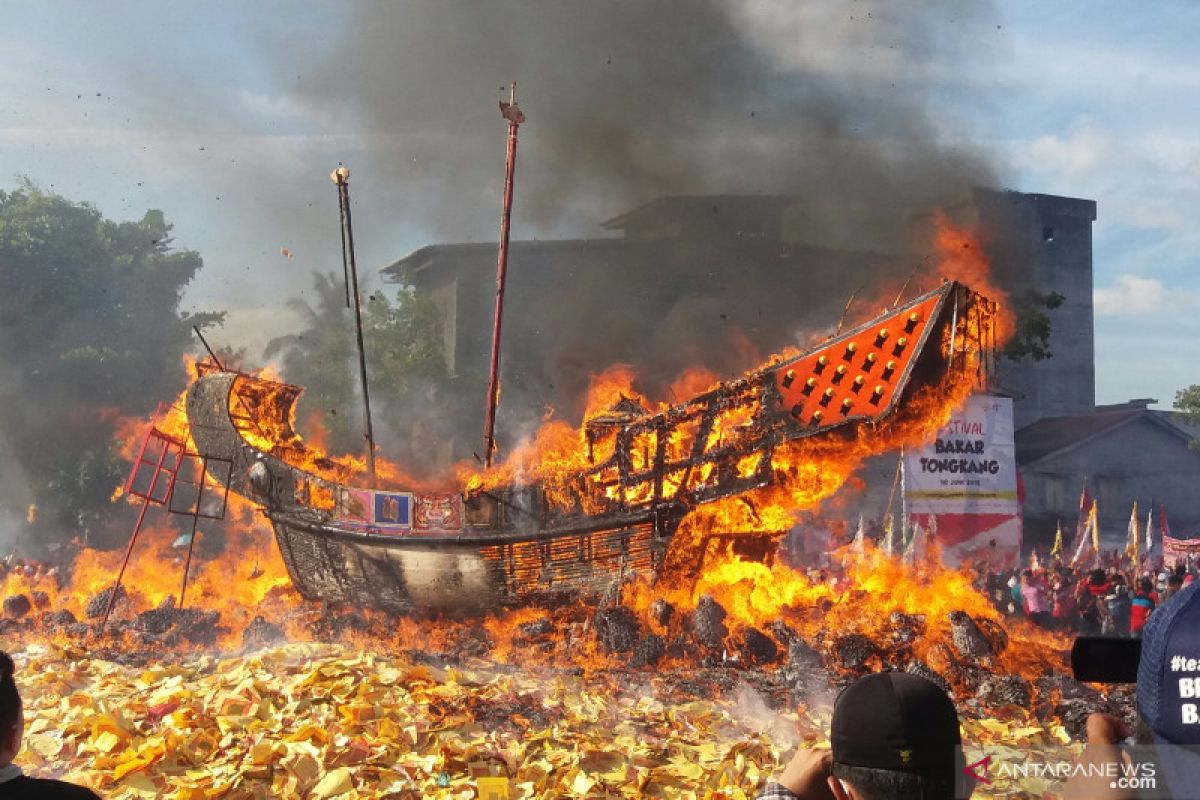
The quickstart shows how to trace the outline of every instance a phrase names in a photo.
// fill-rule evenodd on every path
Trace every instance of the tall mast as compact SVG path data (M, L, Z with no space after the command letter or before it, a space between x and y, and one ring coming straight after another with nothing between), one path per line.
M496 409L499 397L499 374L501 333L509 238L518 127L526 119L518 106L515 94L516 82L512 81L510 102L499 101L501 116L508 121L506 171L500 231L494 323L484 434L485 453L484 458L485 466L491 467L495 444L494 434Z
M365 429L365 436L367 443L367 464L371 487L376 487L375 447L370 406L361 313L361 303L357 275L348 187L350 172L345 166L340 166L331 173L330 177L338 187L339 201L342 223L344 267L348 256L348 262L350 283L349 288L353 296L358 357L364 409Z

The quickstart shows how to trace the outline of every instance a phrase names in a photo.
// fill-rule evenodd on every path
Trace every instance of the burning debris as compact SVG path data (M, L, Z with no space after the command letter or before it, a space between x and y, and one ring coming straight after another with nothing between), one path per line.
M836 689L868 669L900 669L927 677L950 691L963 715L968 743L1017 762L1030 749L1059 747L1082 734L1087 712L1102 709L1130 715L1129 697L1101 694L1064 676L1066 639L1020 621L1001 626L1000 616L964 575L931 562L911 567L866 545L864 553L838 552L840 580L816 582L787 567L743 560L728 549L695 582L663 583L644 576L625 583L616 603L598 607L576 602L476 617L397 617L369 610L303 603L288 584L266 593L252 616L231 617L218 592L198 590L193 608L179 609L164 599L149 608L135 581L121 593L107 628L67 609L32 611L10 621L6 639L27 641L24 691L32 712L47 724L29 739L33 767L52 765L116 798L151 793L226 791L358 796L419 796L439 788L467 786L486 762L531 794L558 791L627 797L673 797L705 787L724 797L747 797L779 765L797 738L816 743ZM742 711L747 693L786 729L769 732ZM101 584L77 606L105 606L112 587ZM245 654L213 661L214 641ZM279 576L278 559L256 566Z
M307 600L349 603L405 613L496 604L532 604L601 594L628 573L699 570L702 566L666 563L676 533L728 535L732 512L748 517L761 536L790 527L791 510L835 490L863 457L921 438L938 425L986 372L995 354L997 305L952 280L803 354L785 355L736 380L716 384L687 401L650 412L630 387L620 387L588 414L581 430L568 435L550 422L532 452L515 453L504 465L481 475L465 475L466 492L356 488L352 468L308 449L291 426L298 387L202 364L179 409L148 431L125 492L195 519L205 516L205 475L211 475L208 499L223 515L224 491L258 503L272 524L291 579ZM194 498L175 508L175 483L194 488ZM808 471L828 467L829 475L814 492ZM709 648L725 636L716 620L711 626ZM202 466L190 481L180 471L198 461Z
M786 354L737 380L689 389L686 403L656 404L634 392L630 379L602 382L578 431L550 421L530 445L487 474L461 474L464 488L416 487L386 459L376 464L382 488L355 486L366 465L310 449L292 428L297 386L199 363L185 396L129 442L134 468L123 491L143 507L165 506L193 532L181 540L174 525L138 527L124 556L83 551L69 575L8 575L2 588L5 634L30 643L29 658L64 661L83 649L114 662L190 676L211 694L155 687L144 708L96 725L63 717L61 741L35 740L46 762L100 752L97 766L130 791L200 793L227 791L410 796L463 779L470 763L489 760L532 791L614 791L626 796L667 796L702 784L736 798L776 766L782 745L732 715L730 699L748 691L766 711L792 715L811 740L833 691L865 672L890 668L925 676L953 694L983 742L1017 724L1047 741L1065 742L1079 730L1081 707L1097 699L1063 678L1065 639L1022 622L1006 628L967 574L941 567L936 556L908 564L863 542L837 552L831 574L810 578L772 557L774 540L791 526L795 509L811 507L838 488L865 457L922 438L940 426L989 366L1000 322L996 306L958 283L951 282L802 354ZM193 738L182 752L212 754L210 736L241 753L203 779L161 739L166 721ZM193 549L221 518L230 541L220 556L192 562ZM618 703L574 709L565 685L580 678ZM597 724L608 739L565 758L545 732L580 743ZM124 676L102 661L84 660L79 668L125 694ZM38 693L48 714L63 686L50 685ZM679 762L662 754L680 746L699 751ZM257 523L261 513L272 523L277 549ZM243 654L213 668L211 651ZM395 656L350 656L344 646ZM138 535L149 560L130 557ZM422 705L426 717L387 710ZM268 663L281 677L256 679ZM516 675L548 688L534 693ZM694 710L688 735L677 727Z

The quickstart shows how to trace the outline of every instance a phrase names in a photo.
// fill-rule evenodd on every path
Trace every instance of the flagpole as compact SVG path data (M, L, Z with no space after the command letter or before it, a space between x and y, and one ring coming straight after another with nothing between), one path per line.
M357 351L364 410L365 439L367 444L366 461L371 489L377 486L375 443L373 432L361 310L361 300L358 281L348 185L350 171L344 166L339 166L330 175L338 190L346 249L344 255L348 255L348 262L354 306Z
M511 82L510 102L500 102L501 115L508 123L507 151L498 258L493 331L484 430L484 465L490 469L496 448L494 431L497 405L499 400L499 378L501 331L508 256L514 175L519 125L526 120L518 106L515 93L516 81Z
M906 493L907 483L906 479L905 452L903 448L900 449L900 488L901 510L901 542L907 542L909 527L909 522Z

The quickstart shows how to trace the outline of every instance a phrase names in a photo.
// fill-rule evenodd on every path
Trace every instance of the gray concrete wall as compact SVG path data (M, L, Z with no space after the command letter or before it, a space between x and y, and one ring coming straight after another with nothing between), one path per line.
M1021 469L1026 495L1024 507L1027 529L1034 535L1052 533L1055 519L1062 519L1065 531L1074 524L1083 480L1087 476L1091 491L1099 503L1102 539L1111 547L1123 543L1133 501L1137 500L1143 522L1149 503L1165 504L1175 535L1200 533L1200 452L1188 448L1187 443L1147 418L1139 418L1120 428L1058 455L1052 456Z
M831 250L798 243L696 236L680 238L620 239L512 243L506 304L499 430L510 441L536 424L549 404L560 418L577 419L588 376L616 362L633 364L645 390L658 396L666 384L688 366L705 365L721 376L733 376L783 345L806 342L809 335L833 329L851 292L861 290L853 313L863 313L881 286L904 283L917 257ZM979 229L1000 281L1016 295L1030 288L1063 293L1067 302L1052 312L1052 360L1002 365L1001 384L1025 396L1013 405L1018 428L1042 417L1090 411L1094 404L1091 248L1092 201L980 189L961 209ZM464 377L464 393L470 396L454 426L466 432L455 450L467 453L478 446L494 300L495 249L489 245L429 247L430 266L418 273L417 290L433 294L447 316L445 338L453 370ZM910 295L930 285L910 285Z
M1022 395L1014 404L1014 421L1018 429L1039 419L1091 411L1095 404L1092 244L1092 223L1096 217L1095 201L1047 195L977 189L972 196L982 239L992 261L996 276L1015 302L1030 290L1042 293L1057 292L1066 298L1061 307L1046 312L1052 325L1049 347L1053 357L1039 362L1028 358L1016 363L1002 359L999 378L1002 385Z

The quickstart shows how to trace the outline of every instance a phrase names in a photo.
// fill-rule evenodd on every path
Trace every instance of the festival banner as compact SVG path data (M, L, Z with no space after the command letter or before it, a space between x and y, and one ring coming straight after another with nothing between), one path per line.
M949 565L984 562L994 569L1017 567L1021 555L1022 521L1018 492L1011 399L981 394L970 397L928 445L905 452L904 497L910 523L932 533L941 548L942 558Z
M1189 556L1195 561L1200 555L1200 539L1177 539L1164 532L1162 539L1163 554L1164 564L1169 567L1182 563L1186 564Z

